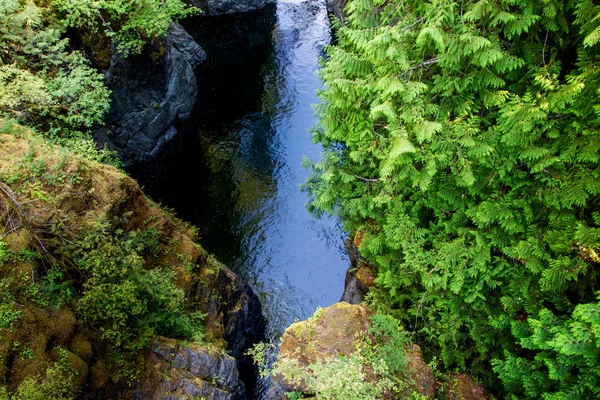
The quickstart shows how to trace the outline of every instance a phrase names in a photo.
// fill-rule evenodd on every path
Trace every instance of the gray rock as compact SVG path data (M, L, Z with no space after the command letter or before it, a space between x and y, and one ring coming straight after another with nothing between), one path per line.
M153 343L148 356L149 373L137 382L133 388L125 393L126 398L161 400L185 400L195 398L202 398L214 400L235 400L244 398L244 386L239 377L236 360L220 351L193 344L183 345L174 339L157 338Z
M345 15L344 9L347 3L347 0L326 0L327 4L327 8L328 12L335 15L339 20L343 22L344 21Z
M117 150L126 165L136 164L150 160L158 153L164 144L176 134L175 122L189 117L197 95L197 83L194 69L206 59L204 51L180 25L173 23L166 38L154 44L141 55L124 59L116 55L112 58L111 65L105 73L106 83L112 91L111 100L111 108L107 120L107 126L97 130L95 135L98 140Z
M204 285L198 285L196 289L190 293L190 298L199 300L199 311L206 314L205 321L210 331L213 326L223 333L223 338L227 344L227 350L229 354L237 359L239 373L242 380L248 384L248 389L251 391L258 372L251 357L244 353L255 344L265 340L265 328L266 322L262 312L260 300L248 284L240 280L235 273L225 266L221 265L218 273L210 276L203 277Z
M238 13L248 12L260 9L269 4L274 4L277 0L189 0L190 3L204 10L209 15L214 15Z
M361 280L357 278L356 273L358 269L358 265L360 258L359 250L353 244L351 239L347 238L344 244L349 255L351 264L347 271L345 280L344 291L340 300L342 302L346 302L350 304L358 304L362 303L369 289Z

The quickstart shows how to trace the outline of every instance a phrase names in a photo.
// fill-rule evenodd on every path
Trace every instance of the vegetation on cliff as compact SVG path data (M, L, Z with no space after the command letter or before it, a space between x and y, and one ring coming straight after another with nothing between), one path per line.
M102 123L110 105L109 100L110 92L104 82L104 77L90 64L90 59L107 58L103 63L109 62L111 51L125 55L141 52L145 44L155 39L165 36L172 21L198 11L178 0L158 1L109 1L63 0L34 1L30 0L1 0L0 5L0 116L14 118L23 124L35 128L48 139L69 147L79 154L101 161L118 164L116 157L106 150L97 151L94 143L87 133L89 129ZM82 43L77 47L73 47L73 41Z
M149 367L145 353L154 337L159 335L206 345L210 342L224 348L227 319L244 310L239 303L247 300L231 298L240 285L225 269L194 242L195 231L149 201L133 180L114 168L88 160L58 146L52 146L15 122L0 120L0 223L4 228L0 238L0 399L65 399L79 397L83 388L89 393L101 389L106 396L121 395L127 382L144 381ZM210 357L222 357L215 347Z
M314 173L307 185L313 197L312 209L340 215L349 231L355 232L363 258L377 269L376 287L371 290L371 302L377 309L396 315L430 353L439 355L447 368L467 368L505 398L595 398L600 396L600 307L596 274L600 261L600 6L591 0L545 1L518 0L476 1L351 0L348 5L345 24L337 29L337 44L328 48L322 74L326 88L321 94L321 124L314 135L327 149L323 161L311 165Z

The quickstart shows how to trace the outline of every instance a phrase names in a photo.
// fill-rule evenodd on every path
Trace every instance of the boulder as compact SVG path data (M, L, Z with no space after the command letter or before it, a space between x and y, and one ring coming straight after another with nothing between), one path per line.
M181 400L199 398L204 398L218 400L232 400L244 398L244 386L238 375L236 360L232 357L214 349L193 344L184 345L175 340L163 338L157 338L153 343L146 357L148 368L146 375L136 382L132 389L122 394L127 398L139 398L157 400Z
M105 80L111 91L111 108L107 118L106 126L97 130L94 134L98 140L117 150L126 165L131 165L148 161L158 153L164 144L176 134L175 122L189 117L196 99L198 87L194 71L206 58L205 52L179 24L172 24L165 39L155 41L141 55L131 56L127 58L117 55L112 56L110 67L105 72Z
M352 305L342 302L318 311L315 316L305 321L292 324L284 333L280 347L278 362L291 361L305 371L306 367L318 361L325 361L345 356L349 356L356 352L358 343L368 332L374 311L364 304ZM420 347L414 344L407 344L404 350L406 365L402 374L406 381L406 395L416 392L428 398L433 398L435 394L436 383L431 368L424 362ZM286 376L276 375L272 381L272 385L266 397L273 400L285 399L285 392L294 391L306 392L305 375L301 375L301 384L299 379L292 381L286 379Z
M446 398L450 400L489 400L492 398L483 387L475 382L471 376L463 373L457 374L456 373L450 375L449 381L447 387L446 394Z
M406 373L412 384L408 389L416 389L417 392L428 398L434 398L435 394L436 384L431 367L430 367L424 362L421 348L415 344L409 344L405 350L406 364Z

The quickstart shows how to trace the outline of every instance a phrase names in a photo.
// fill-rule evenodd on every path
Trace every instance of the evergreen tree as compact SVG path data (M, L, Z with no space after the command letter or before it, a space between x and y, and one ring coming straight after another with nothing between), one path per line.
M307 184L315 211L338 213L347 228L362 238L361 253L379 272L372 298L377 307L391 309L426 342L438 349L447 367L459 366L490 380L491 365L509 395L537 398L590 398L598 395L600 384L598 352L599 337L596 271L600 265L600 5L590 0L485 0L477 1L353 0L348 3L346 25L337 27L337 45L329 47L322 74L326 88L321 94L321 123L313 135L326 149L323 160L312 165L313 173Z

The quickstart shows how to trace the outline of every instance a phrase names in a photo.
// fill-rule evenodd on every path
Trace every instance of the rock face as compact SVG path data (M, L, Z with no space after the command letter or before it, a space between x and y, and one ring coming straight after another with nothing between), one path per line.
M144 162L153 158L159 151L164 143L172 138L176 132L175 123L190 116L197 94L197 83L194 69L206 59L205 52L179 24L173 24L164 40L155 43L141 55L124 58L114 55L110 67L105 73L106 83L112 89L111 102L111 110L107 118L107 126L96 132L96 138L118 151L126 165Z
M451 374L446 395L446 398L450 400L490 400L492 398L481 385L477 384L469 375L463 373L459 374Z
M155 205L145 196L136 182L115 168L67 155L35 139L24 130L16 135L0 134L0 173L15 176L21 165L38 164L59 175L77 177L63 181L42 180L39 186L40 193L47 193L43 200L32 201L33 192L21 191L16 199L23 204L23 215L35 216L27 226L53 226L60 222L73 235L86 230L96 221L112 221L124 232L149 228L156 229L161 239L154 263L172 268L176 285L184 291L190 309L205 314L206 335L213 345L213 351L197 345L184 345L176 340L160 339L136 361L143 373L146 365L153 373L142 377L133 389L146 391L139 395L129 390L129 380L110 359L111 354L95 329L78 322L73 310L66 306L56 311L48 311L27 300L21 311L22 316L12 330L0 329L0 378L12 392L25 378L38 376L56 361L59 346L66 352L68 365L77 372L76 389L86 393L86 398L108 399L115 398L189 399L194 396L215 399L234 399L243 397L244 387L239 380L245 377L251 380L253 369L248 367L243 354L252 344L263 338L265 325L259 300L248 285L243 282L230 270L219 263L194 241L194 234L189 225L177 220ZM32 235L20 224L3 238L9 248L17 253L34 245ZM27 276L45 267L36 261L28 261L0 270L0 274L9 274L11 280L21 272ZM16 358L17 351L9 345L16 341L27 344L36 356L31 360ZM5 196L0 195L0 223L4 226L14 219ZM45 247L52 254L59 243L53 236L46 239ZM15 179L10 185L16 190L25 183ZM228 356L216 345L231 352ZM11 188L2 182L5 191Z
M342 302L346 302L352 304L360 304L364 299L369 290L375 283L376 273L375 269L367 264L365 260L361 259L358 249L357 239L360 235L357 234L354 240L346 239L345 246L349 256L351 264L346 274L345 280L344 291L340 300Z
M348 356L356 351L356 344L363 334L367 332L371 322L372 311L366 305L352 305L345 303L337 303L322 310L318 317L314 317L306 321L295 323L286 329L280 347L280 356L296 359L300 364L305 366L318 360L324 360L331 357Z
M319 360L324 361L328 359L351 355L356 352L358 342L368 331L371 324L371 317L374 312L364 304L358 305L352 305L345 303L338 303L322 310L319 316L305 321L293 324L285 331L280 348L279 360L292 360L305 367ZM424 362L419 346L412 344L405 347L406 366L404 371L410 382L408 387L429 398L433 398L436 385L431 368ZM275 376L273 385L268 394L268 399L285 399L284 393L288 391L306 391L306 387L301 384L293 384L286 380L285 376Z
M327 6L328 12L334 14L337 18L343 22L345 17L344 9L347 3L347 0L327 0Z
M374 311L365 305L352 305L345 303L338 303L326 308L308 320L292 324L285 332L281 342L278 362L289 361L301 368L302 373L293 380L287 380L286 376L276 375L272 380L272 385L267 395L268 400L286 400L285 393L291 391L307 392L306 380L311 368L305 368L320 360L324 362L344 356L349 356L356 352L358 341L368 333ZM450 374L449 381L444 384L435 380L432 370L424 360L421 349L418 345L410 343L404 346L405 365L399 376L404 382L403 393L387 393L384 398L408 398L415 392L427 398L433 399L442 395L446 398L454 400L489 400L490 398L483 387L476 384L468 374ZM377 379L371 375L368 379Z
M214 15L238 13L242 13L257 10L262 8L269 4L274 4L277 0L199 0L189 0L190 3L202 9L209 15Z
M133 389L124 393L125 397L158 400L173 400L199 398L204 398L218 400L234 400L244 398L244 387L239 377L235 358L213 350L196 345L188 345L184 346L175 340L163 338L156 338L147 356L149 371L146 376L136 383Z

